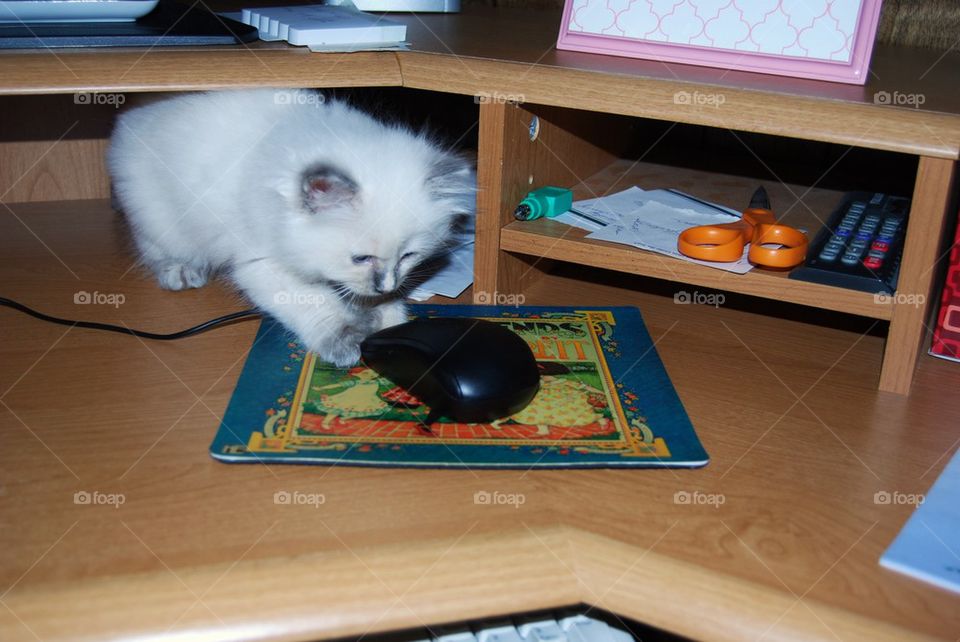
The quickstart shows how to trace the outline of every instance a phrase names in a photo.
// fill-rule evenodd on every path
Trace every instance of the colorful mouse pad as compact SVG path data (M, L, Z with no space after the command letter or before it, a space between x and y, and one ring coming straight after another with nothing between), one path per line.
M212 456L226 462L277 462L355 465L463 468L597 467L698 467L709 460L667 375L636 307L590 308L415 305L411 312L418 316L456 316L480 318L506 325L527 341L536 356L541 373L541 390L524 410L491 424L460 424L443 420L424 428L429 409L417 399L366 367L335 368L307 352L272 318L263 321L211 449Z

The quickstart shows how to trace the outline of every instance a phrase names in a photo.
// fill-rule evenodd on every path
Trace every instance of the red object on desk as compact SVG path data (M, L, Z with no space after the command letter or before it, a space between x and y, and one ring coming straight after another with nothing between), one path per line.
M960 226L958 226L957 234L950 252L949 262L947 274L944 284L936 326L934 330L932 345L928 353L934 356L955 361L960 361Z

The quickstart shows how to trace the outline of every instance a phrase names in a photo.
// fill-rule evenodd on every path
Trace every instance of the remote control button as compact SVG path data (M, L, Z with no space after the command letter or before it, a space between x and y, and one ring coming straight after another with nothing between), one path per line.
M863 261L863 265L867 268L873 270L879 269L882 265L883 261L880 259L873 257L869 257Z
M852 242L849 247L851 251L855 251L859 252L866 249L868 245L868 240L863 240L857 239Z
M872 234L878 227L878 223L874 222L866 222L859 228L863 231L868 232Z
M846 244L842 242L836 242L832 240L823 247L824 251L836 252L837 253L843 250Z
M870 246L872 250L880 251L885 253L889 251L891 245L887 242L878 239Z
M840 228L835 232L835 236L838 237L844 238L848 237L852 234L852 230L844 229Z
M844 265L853 266L857 265L859 258L859 256L846 254L842 257L841 261Z
M829 252L825 250L819 254L819 259L825 262L832 262L836 260L839 255L839 252Z
M856 241L868 241L873 237L872 233L864 231L859 231L855 237Z
M866 216L864 220L868 223L878 223L880 220L880 216L876 214L871 214Z
M883 243L892 244L894 238L893 235L882 233L877 236L876 240Z
M879 193L875 193L870 202L870 204L874 205L878 205L879 204L883 201L884 195L885 194Z
M884 259L886 256L886 252L874 250L870 250L867 255L868 257L872 257L880 259Z

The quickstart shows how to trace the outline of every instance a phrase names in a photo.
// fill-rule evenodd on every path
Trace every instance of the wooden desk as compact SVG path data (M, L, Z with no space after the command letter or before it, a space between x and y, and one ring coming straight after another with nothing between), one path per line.
M758 307L732 293L725 307L681 306L645 277L564 266L523 290L529 304L635 304L641 307L663 360L713 461L698 471L429 471L223 465L206 454L254 334L255 324L240 324L176 343L157 343L48 325L0 308L0 435L0 639L225 639L305 640L350 635L584 602L693 637L707 639L887 640L956 639L960 634L958 598L878 567L877 559L910 514L911 505L876 503L875 493L923 493L957 445L960 372L953 364L921 358L910 397L875 391L883 339L871 319L821 315L817 326L791 318L798 308ZM241 307L221 285L183 293L162 292L133 265L123 224L106 203L101 169L90 170L92 187L50 169L71 166L69 150L83 150L76 158L95 158L103 143L96 133L52 145L62 129L46 141L7 135L1 152L13 189L25 201L78 191L87 199L0 205L0 293L56 315L95 319L170 331ZM135 83L111 74L139 52L75 53L41 60L24 54L0 53L4 93L66 92L97 88L128 91L258 84L263 62L239 50L185 53L188 71L133 71ZM395 84L394 69L422 86L441 77L454 91L509 91L521 83L511 66L492 87L466 84L457 58L428 52L333 58L268 46L267 69L287 68L276 84L350 85L346 64L389 76L369 84ZM323 492L326 502L317 508L276 505L277 491ZM522 508L476 505L477 491L523 493ZM450 17L422 18L436 34L471 30L491 17L473 23ZM120 307L74 305L77 291L124 294ZM924 137L922 153L949 161L959 139ZM77 492L123 494L122 506L75 504ZM216 80L206 59L236 55L238 67ZM571 95L540 82L538 100L572 100ZM484 67L482 43L467 32L461 44ZM912 135L922 136L916 117L889 110ZM62 62L76 73L84 64L100 69L69 81ZM576 65L601 65L601 58L577 54ZM679 493L711 499L715 505L685 502ZM29 62L45 77L15 74ZM547 68L528 68L531 76L561 73ZM640 63L603 58L616 69ZM49 104L30 97L18 107ZM773 120L790 116L785 102Z

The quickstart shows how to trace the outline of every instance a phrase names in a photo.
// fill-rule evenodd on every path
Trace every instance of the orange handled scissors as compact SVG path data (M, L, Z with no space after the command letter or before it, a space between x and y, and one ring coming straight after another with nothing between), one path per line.
M706 261L733 262L740 259L745 245L750 244L748 259L752 264L775 268L790 268L804 262L808 245L808 238L804 233L790 226L776 224L766 190L761 186L755 192L747 208L739 221L727 224L697 226L684 230L678 238L678 250L686 256ZM781 247L764 247L764 244L775 244Z

